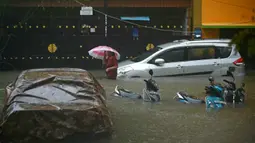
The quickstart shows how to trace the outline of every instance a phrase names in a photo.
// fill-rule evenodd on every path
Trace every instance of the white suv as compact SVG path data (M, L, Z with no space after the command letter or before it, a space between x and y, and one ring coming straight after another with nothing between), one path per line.
M154 76L164 76L183 75L204 74L208 74L225 75L229 67L235 67L237 75L244 75L244 66L243 60L240 55L238 51L236 50L234 45L229 46L230 40L228 39L219 39L214 40L210 40L176 41L160 45L151 50L144 53L130 60L127 60L119 63L118 74L118 78L125 77L130 77L128 78L137 77L147 77L148 71L151 68L154 72Z

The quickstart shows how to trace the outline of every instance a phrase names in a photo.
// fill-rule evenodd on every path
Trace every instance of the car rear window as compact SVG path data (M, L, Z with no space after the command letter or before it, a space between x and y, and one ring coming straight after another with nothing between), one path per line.
M230 56L232 49L232 47L216 47L217 51L217 58L226 58Z

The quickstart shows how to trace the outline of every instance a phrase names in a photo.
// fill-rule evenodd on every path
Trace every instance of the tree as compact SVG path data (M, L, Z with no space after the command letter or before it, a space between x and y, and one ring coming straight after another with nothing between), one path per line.
M255 29L246 29L237 33L232 39L230 43L230 45L235 44L236 46L236 48L239 52L247 66L250 64L252 64L252 59L254 59L255 55Z

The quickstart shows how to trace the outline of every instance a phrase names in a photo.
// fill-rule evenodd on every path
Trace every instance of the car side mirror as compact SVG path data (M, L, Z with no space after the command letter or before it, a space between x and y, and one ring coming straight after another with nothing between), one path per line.
M157 59L153 62L158 65L161 65L165 63L164 59L160 58Z

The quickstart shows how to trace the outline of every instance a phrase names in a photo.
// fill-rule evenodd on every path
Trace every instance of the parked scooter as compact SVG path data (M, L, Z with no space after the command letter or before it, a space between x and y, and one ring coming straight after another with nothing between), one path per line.
M147 86L143 89L142 93L143 91L142 95L139 94L123 88L117 85L115 88L115 90L112 94L112 95L117 96L130 98L135 99L142 99L147 102L159 102L161 100L159 90L159 88L155 80L152 79L153 74L153 70L149 70L149 73L151 77L147 80L144 80L144 81L146 85Z
M208 86L205 87L206 95L205 101L206 107L207 110L212 109L212 108L218 110L218 109L222 109L226 103L224 100L223 95L224 88L223 87L219 85L215 85L211 84L212 85ZM214 79L210 78L209 79L209 80L211 83L214 82Z
M181 91L179 92L177 92L175 97L172 99L175 99L180 102L182 103L189 104L200 104L205 103L204 100L200 99L197 98L197 97L190 95L188 95L188 93Z

